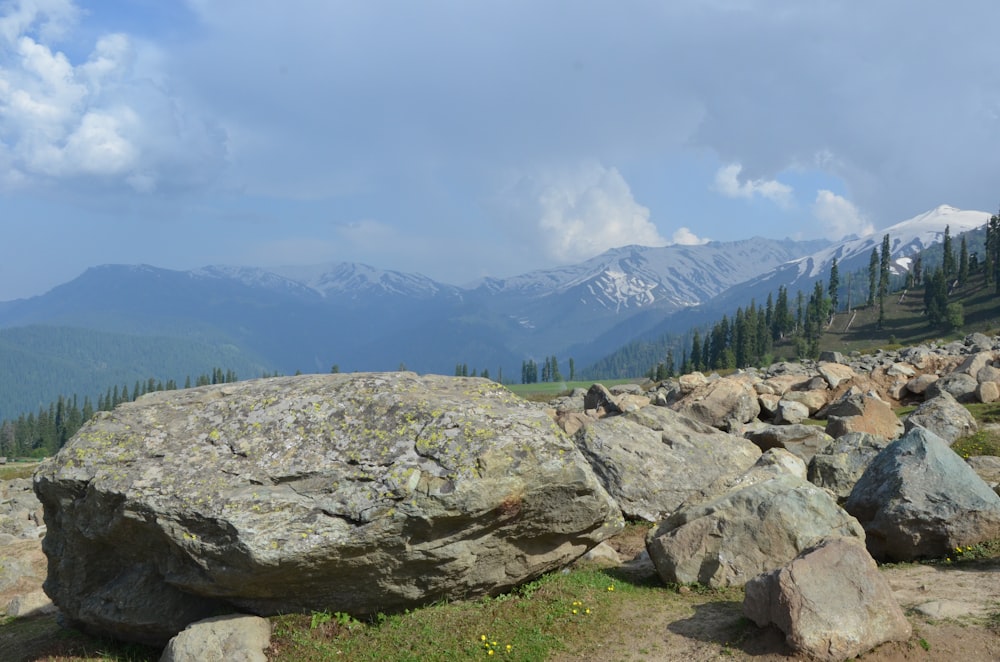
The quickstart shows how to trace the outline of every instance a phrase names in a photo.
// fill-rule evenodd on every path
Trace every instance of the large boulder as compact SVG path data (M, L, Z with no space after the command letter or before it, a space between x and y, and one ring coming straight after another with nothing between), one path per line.
M881 576L876 564L860 540L849 538L828 539L805 551L787 565L754 578L746 584L743 614L762 627L772 624L785 633L787 642L792 649L813 659L829 662L851 659L885 642L907 640L912 633L912 629L885 578Z
M577 445L606 489L616 501L626 517L656 522L672 512L695 491L721 478L734 477L753 465L761 455L760 450L748 440L723 432L666 408L651 406L623 415L602 419L581 430L575 437Z
M680 413L727 432L741 432L745 424L757 418L760 413L760 406L752 381L742 375L716 379L696 388L670 407Z
M878 560L904 561L945 555L958 546L973 545L1000 536L1000 497L938 436L923 428L915 427L900 439L888 445L871 463L852 490L845 507L865 528L869 552Z
M396 373L314 375L278 378L151 394L93 418L57 455L35 473L35 489L44 506L47 533L43 544L50 564L45 589L69 621L88 630L134 641L162 644L188 624L208 616L236 611L260 614L318 610L365 614L403 609L432 601L498 593L570 562L622 527L621 514L576 447L542 411L489 380Z
M822 538L834 536L864 537L863 529L857 521L842 510L828 493L798 477L786 473L727 493L717 498L680 509L647 535L647 550L661 578L668 583L685 583L698 582L713 587L740 586L756 575L779 567Z
M874 458L890 443L881 437L859 432L853 432L842 436L833 443L827 446L814 455L808 464L808 481L833 493L841 502L847 499L855 485Z
M935 397L926 400L922 403L904 421L905 430L909 430L915 427L922 427L934 433L950 445L960 438L978 431L978 425L971 413L946 391L942 391Z

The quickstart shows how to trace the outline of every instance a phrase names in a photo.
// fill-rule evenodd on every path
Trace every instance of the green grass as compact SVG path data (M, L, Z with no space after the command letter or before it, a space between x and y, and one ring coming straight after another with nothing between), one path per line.
M733 602L733 630L730 642L738 637L741 590L677 592L677 587L666 587L658 583L630 583L613 570L577 569L569 572L549 574L511 593L470 602L439 604L398 615L379 616L366 623L306 615L287 615L272 619L274 629L269 659L279 662L317 662L330 659L358 661L398 660L422 662L493 659L533 662L558 654L574 659L600 659L599 649L613 642L618 650L628 650L624 625L648 610L673 613L679 618L694 614L694 605L720 600Z
M17 478L30 478L38 465L37 461L29 462L18 462L4 465L0 465L0 480L9 480Z

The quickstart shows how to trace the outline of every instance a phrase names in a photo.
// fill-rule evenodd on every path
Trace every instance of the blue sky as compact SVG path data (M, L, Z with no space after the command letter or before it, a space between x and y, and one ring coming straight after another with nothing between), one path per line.
M38 294L100 263L144 263L183 270L210 264L265 266L355 261L462 284L484 275L505 276L582 260L619 245L731 240L754 236L810 238L869 233L942 204L994 212L1000 199L1000 51L992 31L1000 21L1000 5L992 2L737 0L687 0L622 2L519 1L155 0L0 0L0 301Z

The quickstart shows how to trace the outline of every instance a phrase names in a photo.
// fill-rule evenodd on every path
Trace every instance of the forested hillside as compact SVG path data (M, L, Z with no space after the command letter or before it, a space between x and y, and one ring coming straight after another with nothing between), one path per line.
M243 378L257 377L273 368L233 346L171 337L137 336L66 327L28 326L0 330L0 420L16 418L21 413L33 412L53 401L53 385L57 385L57 393L68 396L90 397L94 403L109 385L133 386L136 381L146 382L150 378L183 382L187 375L199 375L223 365ZM113 364L103 357L116 357Z

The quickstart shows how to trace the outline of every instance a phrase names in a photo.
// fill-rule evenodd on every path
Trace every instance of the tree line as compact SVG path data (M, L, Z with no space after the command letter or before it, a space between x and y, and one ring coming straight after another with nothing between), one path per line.
M143 395L156 391L177 390L177 383L173 380L162 381L151 378L145 381L136 381L131 389L127 384L110 386L93 402L89 396L81 398L77 395L67 396L61 395L47 406L39 407L37 413L20 414L16 419L0 421L0 455L7 457L43 457L53 455L89 420L99 411L110 411L120 404L133 401ZM189 375L184 382L184 388L238 381L236 372L215 367L211 372L199 375L193 381Z
M891 236L885 233L880 246L873 247L867 271L847 274L846 285L842 282L838 261L833 257L827 281L817 280L808 296L800 289L792 298L786 286L780 286L776 296L769 292L765 305L760 307L753 299L748 306L738 308L733 318L725 315L713 324L694 329L682 346L679 364L676 357L677 338L665 338L666 350L644 374L651 379L661 381L672 376L696 371L719 370L768 365L773 362L773 350L777 343L791 344L796 358L815 358L819 355L821 337L844 301L841 295L846 294L846 312L854 309L855 294L867 294L862 304L878 310L877 329L884 328L886 320L886 299L891 292L924 286L924 311L929 325L958 328L965 324L961 302L949 302L949 295L954 289L970 282L973 275L981 274L985 284L993 286L995 292L1000 293L1000 212L990 218L985 227L985 245L983 259L969 249L966 235L962 235L959 250L955 250L949 226L945 227L940 264L929 270L925 268L921 253L915 257L905 277L892 277ZM859 289L867 275L867 293ZM643 352L643 345L636 345L633 352Z

